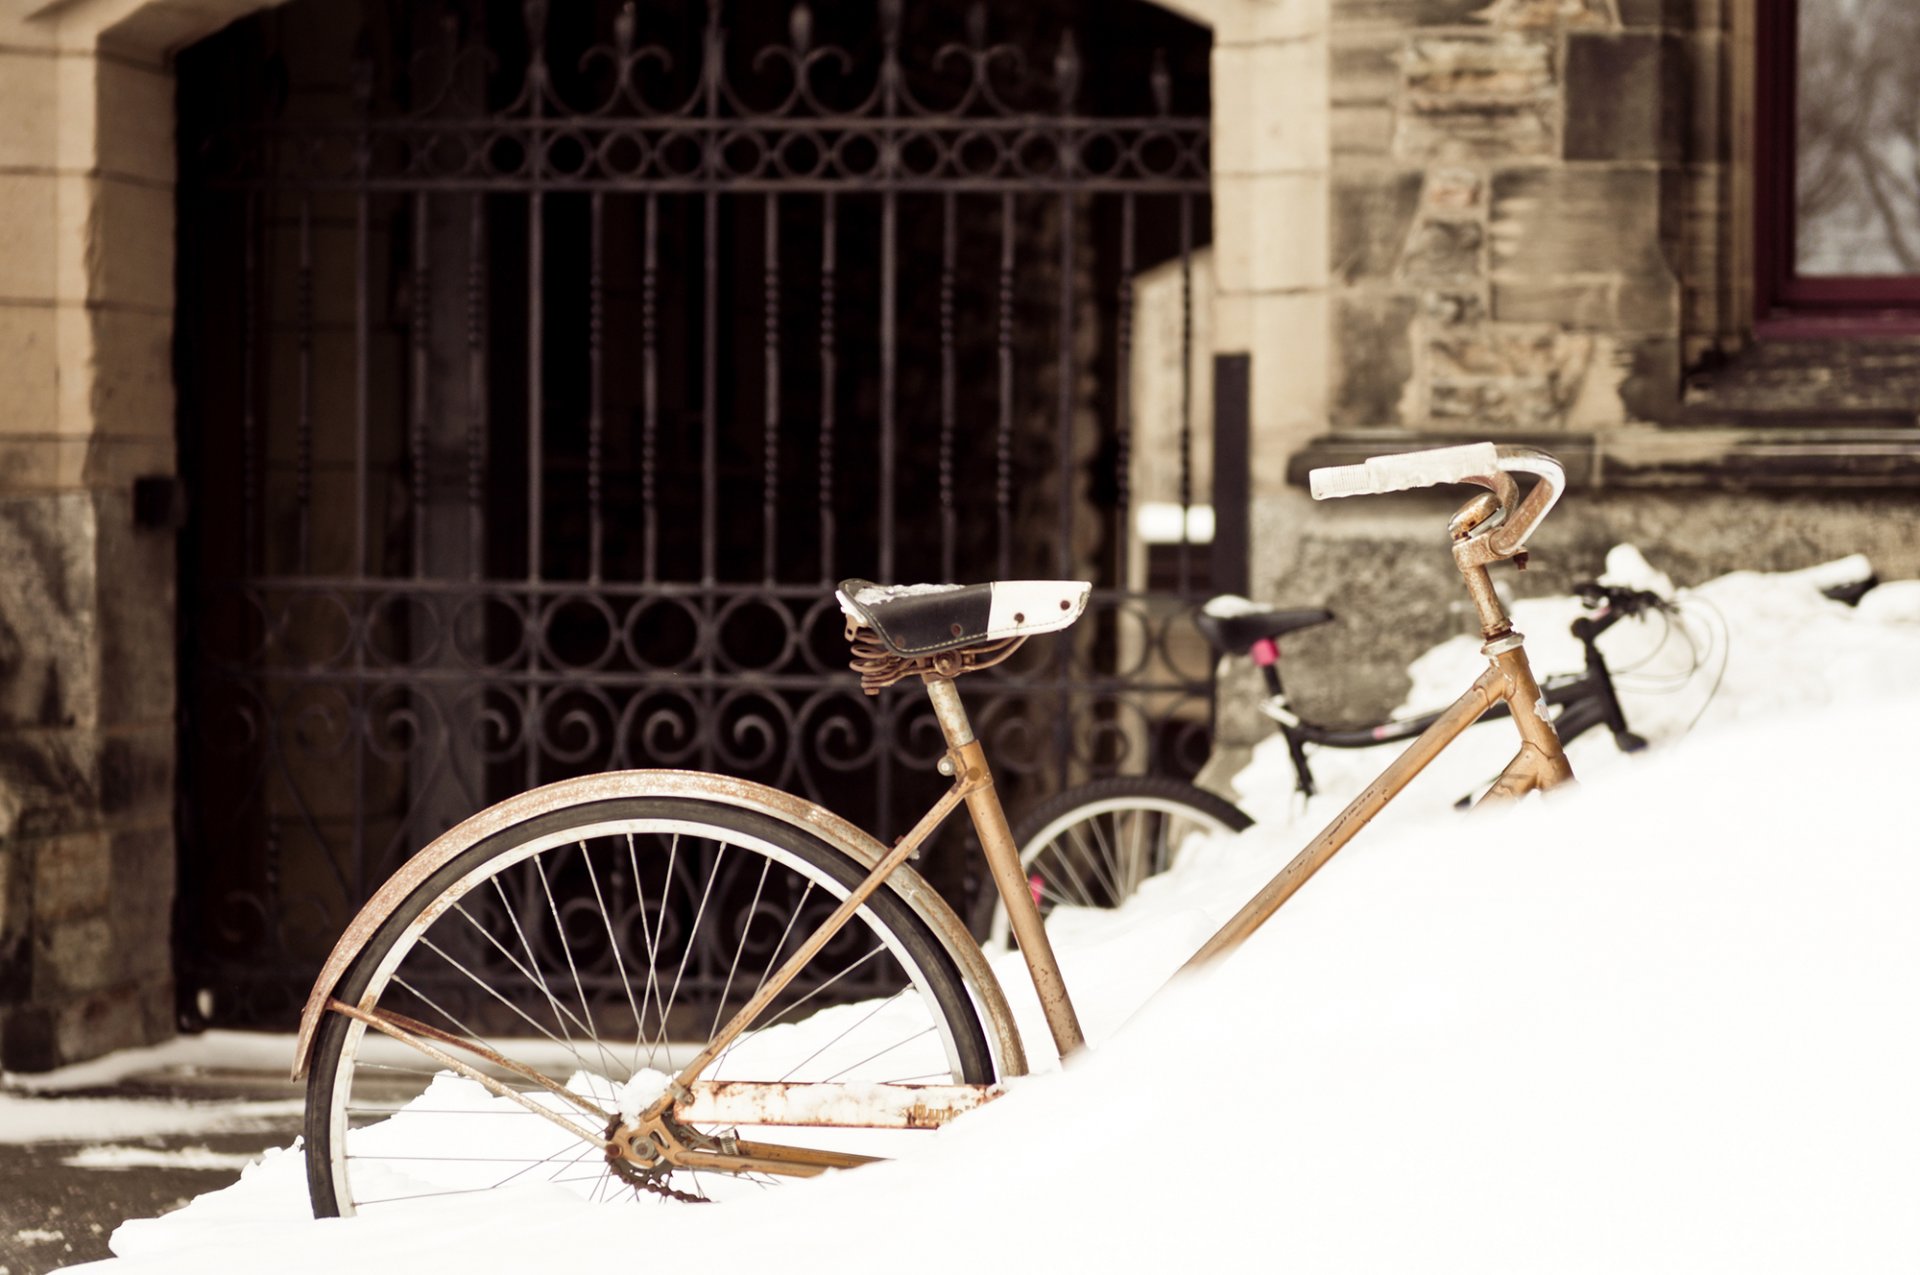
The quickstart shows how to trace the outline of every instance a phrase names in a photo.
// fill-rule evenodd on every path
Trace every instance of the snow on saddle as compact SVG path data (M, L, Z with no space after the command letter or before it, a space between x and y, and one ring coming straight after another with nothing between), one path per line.
M949 584L878 585L862 579L843 580L836 594L842 610L852 621L871 630L891 655L912 660L1067 628L1081 615L1088 601L1091 585L1081 581L1007 581L971 585Z

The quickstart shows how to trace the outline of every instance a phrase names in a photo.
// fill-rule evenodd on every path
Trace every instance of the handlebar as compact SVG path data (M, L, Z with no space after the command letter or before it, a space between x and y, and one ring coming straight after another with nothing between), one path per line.
M1314 499L1328 499L1367 494L1376 494L1457 483L1481 486L1493 492L1505 515L1504 521L1493 518L1469 538L1480 561L1514 557L1523 550L1527 538L1552 508L1565 486L1564 469L1554 457L1533 448L1485 442L1375 457L1357 465L1318 468L1309 473L1309 487ZM1522 500L1514 474L1528 474L1537 479Z
M1673 603L1657 594L1623 586L1611 586L1592 581L1575 585L1574 592L1594 614L1576 619L1571 628L1572 635L1583 641L1591 641L1620 620L1653 611L1671 612L1675 609Z

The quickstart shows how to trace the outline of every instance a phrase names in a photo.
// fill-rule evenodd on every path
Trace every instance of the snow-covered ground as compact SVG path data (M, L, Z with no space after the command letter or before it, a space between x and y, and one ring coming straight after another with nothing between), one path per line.
M1139 1004L1388 754L1320 752L1316 809L1296 811L1284 755L1264 751L1238 786L1265 822L1240 837L1197 846L1117 914L1058 914L1063 959L1096 1048L933 1136L917 1156L716 1206L596 1206L530 1188L513 1202L445 1200L437 1224L309 1220L298 1151L271 1154L232 1187L115 1232L113 1273L434 1268L519 1271L607 1260L630 1266L796 1271L1204 1270L1230 1263L1313 1272L1912 1272L1920 1263L1920 802L1920 581L1882 585L1853 610L1821 598L1818 585L1865 571L1857 561L1821 573L1728 576L1685 595L1686 629L1623 623L1603 643L1626 684L1629 720L1657 746L1629 758L1598 732L1573 752L1580 788L1467 819L1450 802L1493 775L1512 748L1510 726L1483 725L1234 956ZM1541 670L1577 667L1568 600L1517 608ZM1415 666L1415 706L1444 702L1478 670L1473 642L1440 647ZM1005 959L998 966L1035 1045L1047 1037ZM1636 554L1618 550L1609 567L1627 583L1660 584Z

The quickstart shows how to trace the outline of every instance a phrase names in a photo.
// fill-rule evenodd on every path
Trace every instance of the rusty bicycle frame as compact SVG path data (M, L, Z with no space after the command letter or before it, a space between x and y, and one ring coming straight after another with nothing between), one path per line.
M931 1129L998 1096L999 1085L919 1085L703 1081L698 1078L961 804L968 810L1058 1051L1065 1057L1084 1046L1084 1035L1025 874L980 741L975 737L953 680L1010 652L998 648L976 661L974 648L911 659L896 656L886 681L920 676L948 746L937 767L953 784L716 1034L633 1119L622 1120L556 1081L473 1042L397 1014L340 1002L324 972L303 1021L295 1076L301 1075L317 1018L326 1011L346 1015L554 1123L615 1160L725 1172L807 1176L871 1161L871 1156L705 1136L693 1124ZM1456 483L1486 488L1460 507L1448 524L1453 556L1478 614L1488 667L1447 710L1191 957L1188 968L1229 952L1268 919L1456 738L1497 703L1506 702L1520 737L1520 749L1481 801L1501 802L1570 782L1573 777L1517 632L1496 595L1487 568L1497 561L1524 560L1526 540L1557 500L1565 481L1557 460L1533 449L1481 444L1374 458L1363 465L1313 471L1313 494L1320 499ZM455 1048L516 1076L576 1108L588 1125L544 1106L449 1052ZM1536 479L1523 499L1513 473ZM724 786L720 776L688 776ZM862 678L870 691L885 683Z

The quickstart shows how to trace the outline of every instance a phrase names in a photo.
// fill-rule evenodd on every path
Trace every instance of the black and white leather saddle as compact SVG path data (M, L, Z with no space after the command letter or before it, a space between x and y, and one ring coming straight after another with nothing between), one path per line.
M852 578L841 583L836 594L845 615L872 630L889 652L913 660L991 642L1062 630L1072 624L1085 610L1092 586L1084 581L1006 581L972 585L948 584L880 585Z

